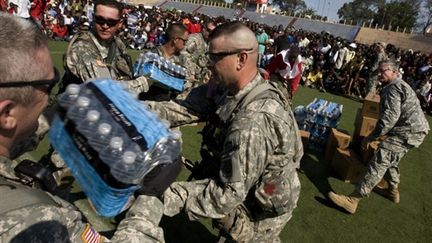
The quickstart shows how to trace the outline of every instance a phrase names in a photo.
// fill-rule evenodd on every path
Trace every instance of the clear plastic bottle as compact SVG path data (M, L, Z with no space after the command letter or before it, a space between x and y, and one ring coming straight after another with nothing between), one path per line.
M62 107L67 108L68 108L74 104L75 104L77 99L79 95L80 90L80 86L76 84L69 84L66 88L66 89L63 95L62 93L60 100L59 98L59 103Z
M97 125L100 119L100 112L96 110L89 110L86 115L86 116L85 120L81 123L78 124L78 128L80 132L84 135L89 135L93 134L96 129L97 129L98 125Z
M137 178L134 174L136 162L136 153L132 151L125 151L122 155L120 163L116 163L112 165L111 169L111 173L114 178L121 182L131 184L137 184L140 182L141 178Z
M76 101L76 103L74 107L73 105L69 111L71 113L67 115L69 116L69 117L75 120L75 119L79 121L80 119L81 121L84 119L89 107L90 107L91 100L87 97L83 96L79 96Z
M110 166L120 161L121 159L122 153L123 151L124 141L121 137L115 136L116 137L112 137L110 141L108 146L102 150L99 154L100 159L106 164Z
M95 150L99 152L109 144L112 127L110 124L103 122L104 123L100 123L97 129L95 136L89 136L88 138L90 142L90 144Z

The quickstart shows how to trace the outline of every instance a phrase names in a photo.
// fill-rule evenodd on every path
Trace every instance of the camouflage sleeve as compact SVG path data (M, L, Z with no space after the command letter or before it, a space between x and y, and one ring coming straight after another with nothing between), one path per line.
M381 136L385 135L394 127L398 120L401 114L401 97L397 90L395 89L393 84L393 87L389 87L389 90L383 92L381 99L380 110L380 116L376 126L373 132L368 136L368 140L374 140Z
M188 96L187 96L185 100L177 101L159 102L147 101L147 103L151 109L157 111L160 117L169 121L170 121L172 126L175 127L196 122L207 119L207 115L213 113L215 108L214 104L210 100L206 98L207 86L203 85L196 88L192 89Z
M143 75L132 80L125 81L121 81L119 82L124 82L127 86L129 90L135 93L139 93L146 92L148 91L151 84L148 81Z
M160 221L163 213L163 205L159 198L141 195L136 200L127 213L126 218L121 221L111 241L114 242L164 242L164 237L162 228L158 227Z
M162 216L163 206L159 199L152 197L144 196L140 196L135 202L127 214L125 219L121 221L114 236L111 240L107 239L101 235L87 223L83 221L81 214L74 206L56 197L52 197L60 205L39 205L31 206L12 211L2 216L0 223L0 242L10 242L16 240L16 242L121 242L164 242L163 235L163 230L157 226Z
M70 71L76 76L82 80L86 81L93 78L101 78L105 77L107 78L111 77L110 72L107 66L103 62L97 53L97 49L90 44L83 41L76 41L70 48L66 53L65 64Z
M224 142L221 158L221 164L219 174L219 180L208 179L190 182L175 182L164 192L164 214L170 216L177 214L182 211L186 213L190 219L195 220L202 217L217 219L225 216L244 201L250 188L254 185L262 173L267 159L267 151L271 150L270 141L266 138L266 133L263 129L265 119L255 116L254 119L241 119L231 125L227 137Z

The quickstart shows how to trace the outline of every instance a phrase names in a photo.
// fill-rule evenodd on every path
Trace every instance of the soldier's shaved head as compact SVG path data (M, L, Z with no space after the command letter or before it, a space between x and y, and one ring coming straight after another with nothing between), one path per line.
M211 40L222 38L224 42L227 49L257 49L258 45L255 35L247 26L240 22L230 22L221 25L215 28L210 35L209 38Z
M245 25L239 22L229 22L221 25L215 28L209 37L209 67L221 85L226 87L231 94L234 94L246 86L257 75L258 71L256 64L258 57L258 44L254 33Z

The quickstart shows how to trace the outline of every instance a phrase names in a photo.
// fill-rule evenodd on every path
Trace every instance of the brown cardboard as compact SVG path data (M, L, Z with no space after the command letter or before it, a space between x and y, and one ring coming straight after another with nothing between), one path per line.
M362 111L361 115L364 116L376 119L378 119L379 115L380 105L380 95L369 93L364 100L363 104Z
M347 149L351 140L351 139L350 135L333 128L332 128L329 135L327 142L325 153L325 162L329 164L330 164L336 150L336 148Z
M358 111L356 117L355 124L355 128L354 137L356 138L361 137L365 137L369 135L374 129L376 125L377 121L377 119L365 116L362 116L358 109Z
M361 155L362 161L364 165L367 165L369 161L375 153L378 147L379 141L373 141L369 142L366 149L361 148Z
M361 163L358 155L352 150L345 150L337 148L334 156L332 162L332 166L338 176L342 181L347 182L354 183L359 181L364 175L366 171L366 167Z
M306 148L308 144L309 140L310 133L307 131L303 130L299 130L301 138L303 145L304 148Z

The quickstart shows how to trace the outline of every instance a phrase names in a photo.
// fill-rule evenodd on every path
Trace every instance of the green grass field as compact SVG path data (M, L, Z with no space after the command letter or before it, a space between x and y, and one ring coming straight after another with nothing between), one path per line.
M304 174L300 174L302 189L299 201L292 218L282 233L281 238L283 242L432 242L432 139L429 134L420 148L411 150L403 159L400 164L401 178L400 190L401 194L401 202L397 205L374 193L360 203L357 214L349 215L335 208L327 202L324 196L328 191L333 190L340 193L351 193L353 185L345 183L335 178L331 169L323 161L323 156L306 151L301 163ZM203 220L199 222L190 222L183 214L172 218L164 217L161 224L164 229L167 242L216 242L216 232L212 229L210 220ZM307 105L316 97L339 103L344 105L342 120L338 128L348 131L352 135L354 128L354 119L357 108L361 107L361 103L347 98L327 93L321 93L316 90L300 87L295 96L294 105ZM203 126L199 125L194 127L185 127L181 129L183 134L183 155L192 160L199 160L198 152L201 138L197 133ZM104 231L113 230L112 220L99 218L89 209L87 201L81 197L79 193L74 193L75 204L79 206L90 221L99 230ZM62 42L50 42L50 48L55 65L62 71L62 56L68 43ZM183 180L187 178L188 172L184 170L177 180ZM134 60L139 52L131 51ZM432 119L429 115L428 120L431 125ZM44 143L39 150L43 152Z

